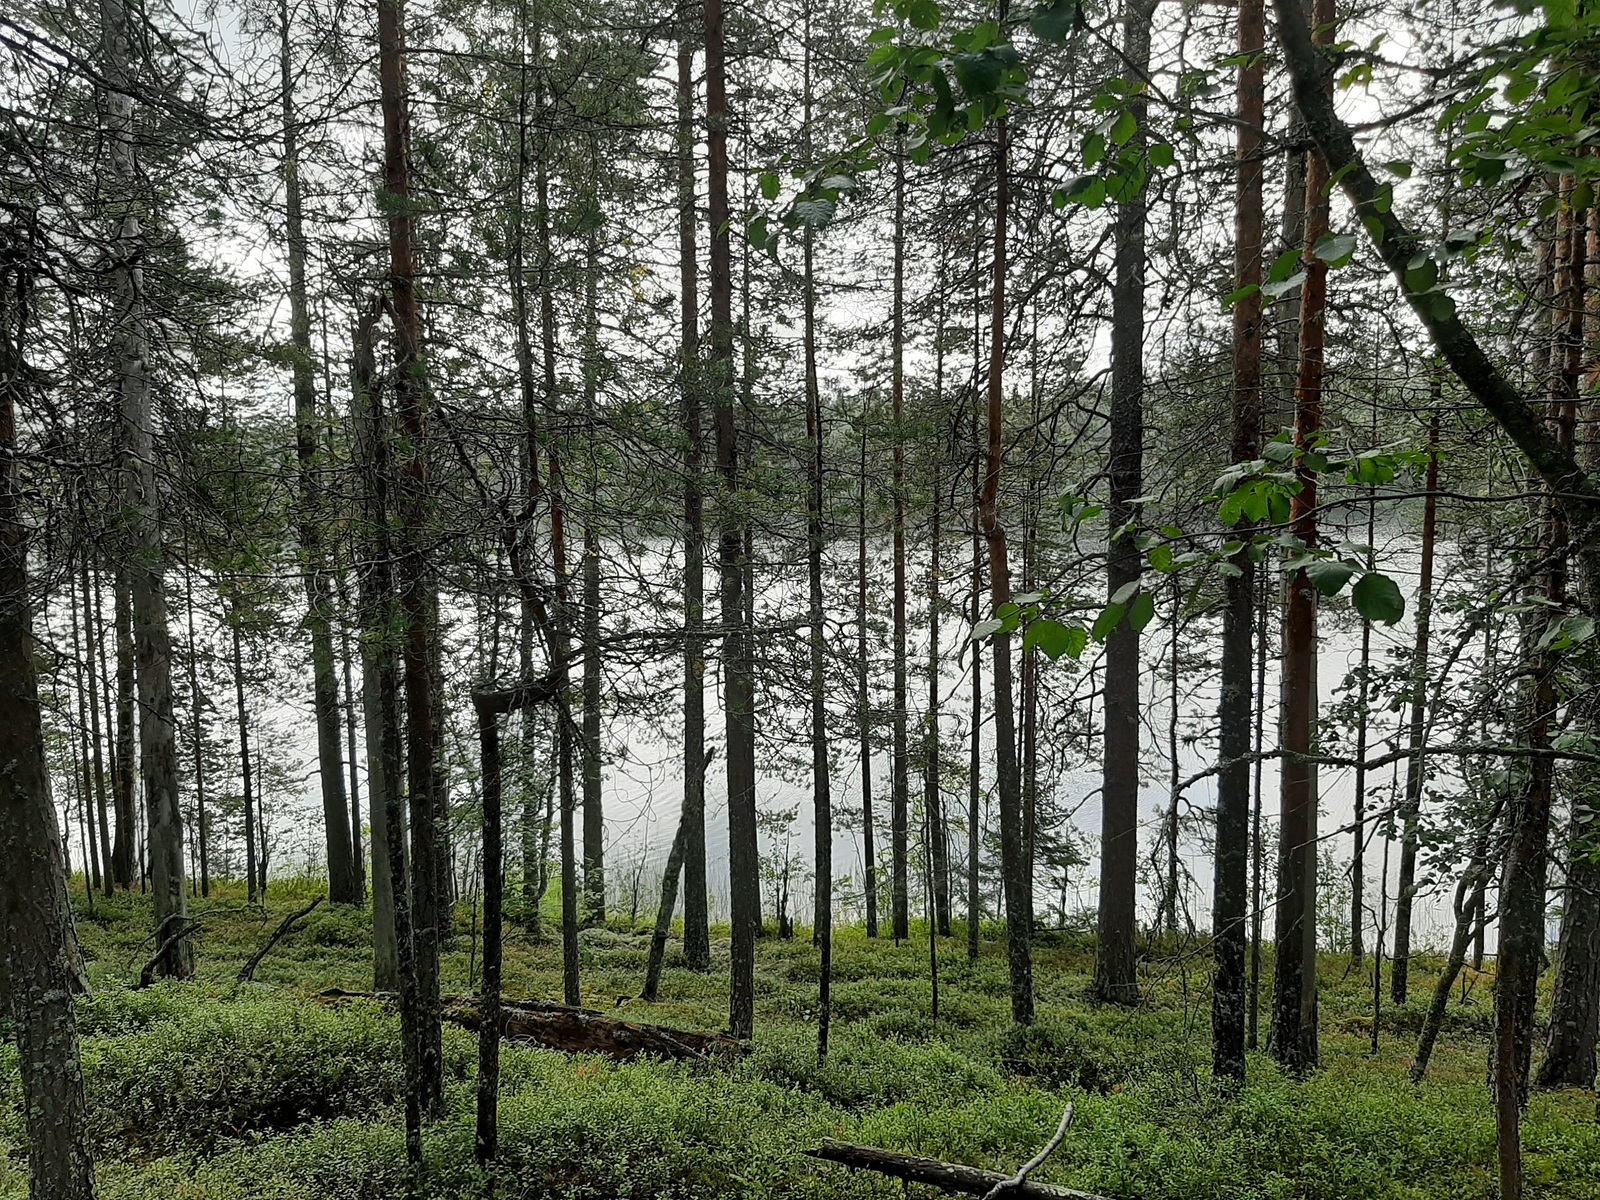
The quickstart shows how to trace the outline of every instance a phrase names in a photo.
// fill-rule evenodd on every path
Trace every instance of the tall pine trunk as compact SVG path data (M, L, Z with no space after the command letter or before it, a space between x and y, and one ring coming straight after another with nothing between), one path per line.
M908 696L905 511L904 378L905 156L897 145L894 180L893 278L891 328L891 415L893 502L892 552L893 558L892 632L893 650L891 852L892 902L892 935L897 942L909 938L909 761L907 715Z
M391 762L387 748L390 742L399 743L398 710L394 693L398 679L397 649L387 623L392 608L388 488L388 432L381 418L374 347L375 311L360 313L354 333L351 372L351 421L355 444L355 457L361 473L362 567L356 584L361 632L362 698L372 843L372 885L375 990L402 992L397 904L409 905L404 878L393 873L390 853L390 813L400 813L396 837L403 850L406 839L398 751Z
M710 956L705 827L705 656L703 464L696 207L693 46L689 31L694 15L692 0L683 0L677 58L677 161L680 292L680 386L685 445L684 516L685 571L684 584L684 791L682 820L686 828L683 861L684 952L687 965L696 971L709 969Z
M1030 1026L1034 1019L1031 891L1027 877L1028 865L1024 834L1020 772L1017 757L1010 634L1002 628L993 638L993 675L996 771L1001 831L1002 882L1005 899L1011 1008L1014 1023ZM987 408L987 437L978 514L988 553L991 607L997 612L1011 601L1007 533L1000 519L998 499L1003 449L1003 398L1005 355L1005 288L1008 266L1009 128L1003 115L996 124L995 162L996 181L989 352L986 386ZM1002 0L1000 11L1003 20L1007 4Z
M1121 621L1106 641L1100 887L1095 992L1101 999L1129 1004L1138 998L1135 939L1139 757L1139 635L1129 622ZM1111 538L1107 556L1107 594L1114 597L1138 583L1142 565L1134 534L1139 515L1135 501L1143 490L1144 301L1146 265L1146 201L1141 193L1120 203L1114 222L1114 279L1112 287L1110 455L1111 498L1108 510ZM1144 79L1149 69L1153 0L1125 0L1122 54L1135 78ZM1128 102L1138 125L1128 147L1141 154L1146 140L1145 102L1142 90Z
M307 603L306 627L310 636L313 677L313 704L327 856L329 900L334 903L358 903L360 898L356 883L351 824L346 808L337 681L331 633L332 603L322 536L323 510L317 460L318 418L306 277L307 240L304 229L289 9L286 0L278 0L279 53L286 222L291 341L294 347L293 380L297 460L299 469L298 530Z
M586 458L588 493L582 540L582 630L583 656L582 689L583 783L583 925L604 926L606 907L601 720L602 664L600 641L600 543L598 522L599 488L595 410L599 348L597 298L598 230L590 229L585 245L585 314L583 360L583 399L588 448Z
M818 1062L827 1059L830 1039L833 947L833 818L827 729L825 604L823 574L825 538L825 431L817 362L815 238L813 227L806 226L803 243L803 342L808 444L807 533L809 680L810 699L815 879L814 939L819 951ZM812 136L813 98L810 1L805 6L803 87L802 162L809 168L812 164Z
M426 556L430 518L424 376L420 316L415 285L414 218L410 167L409 98L406 81L403 0L380 0L378 7L378 59L383 126L385 203L395 354L395 410L408 452L398 476L399 556L395 584L406 630L402 649L406 718L406 776L411 838L410 871L418 1030L420 1103L428 1116L440 1114L443 1100L439 983L440 867L436 768L435 599Z
M1597 1045L1600 1040L1600 856L1596 852L1600 831L1600 804L1589 768L1570 771L1571 810L1566 879L1547 1052L1538 1077L1538 1086L1592 1088L1595 1082ZM1593 374L1585 378L1585 333L1585 315L1587 310L1591 337L1600 333L1600 293L1590 294L1600 282L1600 207L1566 216L1569 223L1567 285L1556 310L1562 396L1579 397L1587 384L1591 398L1586 407L1584 459L1591 471L1600 461L1600 444L1594 428ZM1578 719L1592 733L1599 707L1591 695L1581 703ZM1595 651L1589 647L1583 658L1589 679L1594 679Z
M869 682L870 670L867 618L868 572L867 512L868 496L867 482L869 410L864 399L861 416L858 471L858 496L856 620L856 703L858 727L863 839L863 876L867 938L878 937L878 873L873 806L872 735L873 722Z
M1286 1070L1299 1075L1318 1062L1315 917L1317 812L1315 767L1302 757L1285 757L1281 769L1278 885L1275 930L1276 956L1270 1050ZM1329 171L1324 157L1315 150L1308 155L1303 259L1305 276L1299 299L1299 361L1295 398L1295 438L1297 450L1308 453L1320 433L1324 361L1327 266L1312 250L1329 229ZM1281 675L1282 744L1288 756L1304 756L1313 753L1316 709L1317 591L1303 569L1289 579L1283 639ZM1317 476L1303 465L1297 471L1301 486L1292 503L1292 532L1305 546L1316 545ZM1313 16L1319 40L1332 43L1334 15L1332 0L1316 0Z
M1212 1059L1215 1076L1241 1082L1246 1076L1247 1012L1246 937L1248 870L1251 851L1251 769L1248 760L1252 738L1256 607L1255 562L1246 550L1231 559L1234 570L1225 577L1219 707L1219 758L1223 766L1218 778L1213 915ZM1262 390L1263 304L1259 288L1263 276L1264 200L1263 128L1265 121L1264 53L1265 43L1265 0L1240 0L1237 19L1236 143L1234 225L1234 285L1248 292L1233 306L1231 462L1254 461L1260 453ZM1247 541L1252 531L1249 522L1241 522L1236 536Z
M158 945L167 943L156 972L169 977L187 978L193 971L193 946L187 937L168 940L188 923L171 667L171 641L165 592L160 500L155 469L148 319L142 258L146 240L140 217L142 181L136 157L134 119L134 19L122 0L101 0L101 71L104 78L108 140L106 184L119 215L109 254L116 315L113 338L120 403L120 466L127 523L125 572L128 584L139 722L140 770L144 785L150 876Z
M740 515L740 447L734 395L731 223L728 184L728 100L722 0L704 0L708 152L708 214L712 237L710 251L711 310L708 379L714 393L716 458L721 487L719 502L719 561L724 710L726 737L731 917L730 1032L746 1039L753 1035L755 945L760 923L759 864L756 817L753 687L745 590L746 518Z

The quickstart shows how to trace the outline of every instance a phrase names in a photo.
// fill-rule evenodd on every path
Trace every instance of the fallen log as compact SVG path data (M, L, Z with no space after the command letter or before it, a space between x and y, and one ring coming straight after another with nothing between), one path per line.
M241 969L237 976L237 982L242 984L252 982L255 971L263 959L280 940L289 933L293 926L306 917L322 903L324 897L318 895L311 904L286 916L263 945L258 949Z
M680 1060L691 1060L747 1054L748 1046L727 1034L688 1030L623 1021L593 1010L540 1000L501 1001L499 1022L502 1039L527 1042L568 1053L597 1053L625 1061L644 1055ZM481 1026L481 1011L476 997L452 996L443 999L442 1017L450 1023L475 1031ZM396 1002L392 993L350 993L339 988L318 993L317 1000L329 1003L353 999L375 1000L389 1005Z
M803 1152L808 1156L858 1169L868 1170L912 1183L927 1185L967 1195L1033 1198L1040 1200L1107 1200L1093 1194L1025 1179L1018 1185L1013 1175L824 1138L817 1149Z

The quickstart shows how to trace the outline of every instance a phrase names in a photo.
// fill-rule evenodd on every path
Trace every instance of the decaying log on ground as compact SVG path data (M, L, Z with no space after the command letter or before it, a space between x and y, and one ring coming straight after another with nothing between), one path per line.
M528 1042L565 1052L602 1054L625 1061L643 1055L681 1060L743 1055L749 1047L729 1035L635 1023L614 1018L593 1010L538 1000L501 1001L501 1036L508 1040ZM444 1020L475 1031L480 1025L480 1011L475 997L454 996L444 998L443 1014ZM322 1003L359 998L394 1004L392 993L361 993L333 989L317 994Z
M1020 1185L1000 1187L1013 1181L1014 1177L1008 1174L824 1138L817 1149L805 1152L808 1156L882 1174L909 1182L941 1188L947 1191L983 1197L994 1194L1004 1197L1035 1198L1039 1200L1106 1200L1093 1194L1025 1179Z

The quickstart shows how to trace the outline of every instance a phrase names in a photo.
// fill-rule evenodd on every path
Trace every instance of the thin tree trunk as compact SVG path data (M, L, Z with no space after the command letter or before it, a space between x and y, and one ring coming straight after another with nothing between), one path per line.
M690 35L694 0L683 0L679 15L683 26L677 49L677 155L679 220L680 316L680 388L685 441L684 528L685 552L684 603L684 777L683 820L687 825L684 850L684 954L689 968L703 971L710 967L710 954L704 811L705 743L704 535L700 372L694 106L694 47Z
M547 467L554 604L552 616L552 644L563 700L556 713L557 802L559 806L563 984L565 1003L579 1005L581 990L578 932L578 879L574 823L576 811L575 751L571 718L565 700L570 690L570 617L565 531L565 495L559 444L553 438L547 450ZM557 374L550 189L547 157L541 153L535 160L535 177L539 255L538 276L542 365L547 403L556 404L560 394ZM535 74L535 109L545 108L541 74Z
M1161 926L1167 934L1176 935L1180 868L1179 861L1179 841L1180 775L1178 754L1179 744L1179 635L1182 607L1181 594L1175 574L1171 581L1172 613L1168 634L1168 682L1169 704L1167 718L1167 751L1169 782L1169 804L1163 827L1164 854Z
M1219 708L1219 759L1226 764L1218 778L1213 906L1213 958L1212 1047L1214 1075L1242 1083L1246 1072L1245 1049L1254 1042L1254 1004L1247 1023L1246 909L1251 853L1251 777L1246 755L1251 745L1255 656L1261 652L1253 637L1256 614L1255 563L1243 550L1231 560L1235 569L1225 580ZM1232 431L1229 457L1234 463L1255 460L1261 449L1263 306L1259 289L1263 273L1264 215L1264 168L1261 130L1265 122L1264 52L1265 16L1263 0L1240 0L1237 22L1238 77L1236 82L1235 237L1234 247L1235 287L1254 290L1234 304L1232 334ZM1239 540L1248 540L1250 523L1241 521Z
M1360 967L1364 957L1363 945L1366 820L1365 814L1367 779L1366 759L1370 721L1371 648L1372 630L1370 622L1362 618L1362 636L1358 672L1356 736L1352 833L1350 939L1351 966ZM1369 549L1366 565L1373 568L1376 525L1376 486L1368 488L1366 545ZM1377 406L1374 402L1371 411L1371 431L1368 445L1377 446Z
M869 416L867 404L863 399L859 448L858 477L858 498L856 620L857 708L863 832L863 874L867 938L878 937L878 870L873 809L872 743L872 715L869 681L867 610L868 580L867 519L867 460Z
M1480 830L1467 868L1458 882L1454 901L1455 923L1450 948L1445 965L1437 980L1430 1008L1421 1030L1409 1074L1410 1082L1419 1083L1424 1079L1448 1005L1452 988L1465 962L1474 924L1477 889L1487 872L1487 857L1494 821L1492 817Z
M602 669L600 638L600 544L597 517L599 498L595 413L599 347L597 290L598 260L598 231L591 228L585 244L585 314L583 392L588 448L586 457L589 511L585 514L582 549L582 624L583 665L582 682L583 789L583 925L604 926L606 910L601 744L601 713Z
M366 903L368 883L363 835L364 823L362 815L359 773L357 700L353 680L353 659L347 623L340 623L340 659L344 697L344 730L346 742L345 760L348 773L353 866L358 903ZM336 577L339 612L348 613L350 608L342 572Z
M661 974L682 872L687 834L686 824L681 816L663 872L662 892L647 959L645 981L639 997L647 1003L655 1003L658 999Z
M113 747L107 744L103 747L100 718L102 699L105 711L105 735L108 740L112 732L112 706L106 665L102 597L98 570L90 570L86 561L84 583L92 600L87 615L90 680L90 697L98 827L103 854L103 884L105 894L110 895L115 887L114 848L110 830L111 795L115 787L117 771Z
M1279 861L1275 933L1274 1012L1268 1047L1289 1073L1305 1073L1318 1062L1315 917L1317 820L1315 768L1303 760L1286 758L1281 765ZM1309 154L1306 188L1307 206L1303 244L1305 276L1299 300L1300 356L1296 390L1296 448L1307 453L1321 431L1325 333L1327 264L1312 251L1329 229L1328 166L1321 153ZM1316 697L1317 591L1303 569L1289 579L1281 668L1283 748L1291 754L1307 755L1313 752ZM1317 473L1301 466L1297 472L1301 485L1292 505L1293 532L1308 548L1316 543ZM1331 0L1315 0L1314 20L1321 43L1332 44L1335 17Z
M199 689L197 655L194 628L194 600L190 567L187 552L184 561L187 648L187 667L191 704L191 726L194 760L195 788L195 822L198 845L198 873L200 881L200 895L208 898L210 894L208 830L205 802L205 754L202 697Z
M95 1188L89 1117L75 1021L74 993L81 981L59 831L51 797L37 683L27 570L28 532L21 515L16 413L28 376L23 362L26 274L14 266L0 280L0 849L6 865L0 900L0 1004L15 1030L26 1128L31 1198L35 1200L94 1200ZM117 26L126 44L126 24Z
M1430 456L1426 479L1420 567L1411 685L1412 689L1408 744L1412 753L1408 760L1406 790L1401 814L1403 825L1397 889L1391 975L1391 998L1395 1004L1405 1003L1408 991L1412 905L1416 889L1415 879L1418 844L1418 824L1423 788L1426 780L1425 725L1437 511L1439 415L1436 407L1430 426ZM1441 381L1436 372L1433 387L1437 402Z
M363 491L368 538L368 565L360 579L360 600L365 630L363 660L364 692L374 843L375 986L399 991L405 1081L406 1156L414 1185L422 1167L421 1122L426 1103L423 1024L425 1015L419 993L411 890L407 853L407 811L400 784L403 777L399 665L403 636L393 574L395 554L390 524L392 471L389 427L378 391L373 336L379 306L360 314L354 340L353 406L359 454L365 476Z
M1495 1106L1500 1192L1504 1200L1520 1200L1524 1190L1520 1119L1527 1104L1540 975L1545 944L1545 902L1553 768L1549 758L1531 758L1512 812L1510 837L1501 878L1497 967L1494 995L1495 1040L1491 1054L1490 1083ZM1532 658L1536 681L1530 690L1526 740L1531 747L1548 748L1556 701L1553 656L1540 652ZM1559 604L1562 590L1560 568L1552 569L1547 598ZM1527 641L1530 647L1544 631L1545 621L1532 621Z
M1010 634L1002 629L993 638L996 775L1000 809L1003 890L1005 895L1011 1008L1015 1024L1030 1025L1034 1021L1032 922L1015 727ZM998 495L1002 465L1005 344L1005 285L1007 273L1008 171L1008 122L1003 115L996 124L996 189L987 394L987 442L979 507L980 522L987 546L990 571L990 601L996 613L1011 600L1006 531L999 518ZM1001 0L1000 15L1003 22L1008 4Z
M79 737L79 751L74 779L81 778L79 798L80 826L87 852L86 897L92 912L94 892L102 887L101 857L93 819L93 779L91 768L90 729L84 667L85 653L80 642L78 597L74 594L73 577L69 566L67 574L68 605L71 623L70 635L75 671L75 691ZM84 620L86 625L88 597L86 585L82 590Z
M150 348L141 252L146 241L139 218L141 182L135 149L132 54L135 42L133 18L121 0L101 0L102 70L107 85L108 185L125 205L112 241L110 273L117 306L114 339L120 397L120 459L124 507L128 514L126 563L139 713L140 766L145 793L155 926L158 933L188 920L171 677L171 643L163 576L164 565L155 464L150 381ZM171 941L156 970L161 975L187 979L193 972L193 945L187 937Z
M969 755L967 898L967 948L969 961L977 961L980 955L982 900L980 887L982 794L981 771L983 760L981 739L982 721L982 643L973 639L969 646L972 657L971 682L971 721ZM982 618L983 575L982 532L978 522L974 519L971 553L970 625L975 628ZM974 398L972 413L972 445L979 444L978 406ZM975 359L974 372L980 364Z
M754 957L760 921L759 864L755 805L754 702L744 585L745 527L733 499L741 483L733 366L732 269L728 180L728 104L722 0L704 0L704 23L708 137L708 213L712 237L710 253L711 305L709 379L715 393L715 427L717 466L725 498L720 519L719 563L724 706L726 729L731 913L730 1032L739 1039L752 1037L754 1022Z
M307 240L303 226L298 124L295 111L290 21L287 0L278 0L279 52L288 271L291 340L296 352L293 360L296 442L299 477L298 533L303 563L313 675L313 703L327 855L329 900L334 903L359 903L343 770L338 692L330 624L331 600L322 537L323 507L317 466L318 418L306 277Z
M103 640L101 636L100 593L97 577L91 584L90 560L86 553L80 569L80 583L85 605L85 649L88 671L88 692L91 738L91 757L94 781L94 814L102 856L102 885L104 893L109 895L113 889L112 846L109 822L106 765L102 747L101 713Z
M484 1187L486 1196L495 1197L494 1166L498 1145L500 1014L502 971L503 875L501 755L497 713L478 706L481 764L483 918L483 961L480 994L479 1056L476 1097L475 1160L485 1174Z
M1594 853L1600 822L1592 770L1570 772L1572 796L1567 871L1547 1052L1538 1076L1538 1086L1592 1088L1595 1082L1597 1045L1600 1041L1600 858ZM1600 332L1600 290L1585 297L1600 264L1600 208L1566 215L1569 226L1567 282L1557 315L1562 397L1577 397L1588 392L1584 456L1591 471L1600 457L1600 443L1595 442L1593 380L1585 382L1585 313L1588 309L1592 335ZM1592 732L1598 707L1592 695L1580 702L1576 721ZM1592 648L1587 651L1587 674L1593 679L1595 656Z
M406 630L403 649L406 720L406 765L410 823L412 908L422 1110L431 1117L442 1112L443 1099L439 980L439 929L444 897L439 892L440 845L435 764L437 740L434 682L434 594L426 560L430 512L420 316L415 285L414 210L411 198L409 102L406 80L403 0L379 0L378 40L391 298L395 335L395 409L409 452L399 477L400 556L396 582Z
M398 812L401 824L394 834L403 851L406 839L397 752L391 763L386 749L390 740L399 745L400 730L385 727L398 719L398 702L385 691L398 685L397 649L386 623L391 608L389 511L387 507L388 433L382 419L376 379L376 357L373 339L376 314L361 312L354 334L351 379L351 421L362 478L363 566L357 578L357 597L362 631L361 644L362 695L369 804L371 816L375 991L402 992L398 904L405 901L409 920L409 897L402 894L406 877L393 874L390 852L389 814Z
M893 552L892 638L893 644L891 856L892 935L897 942L909 937L909 880L908 857L909 823L909 763L907 717L907 644L905 515L904 380L905 171L905 156L898 146L895 155L894 182L893 273L891 328L891 415L893 502L892 548Z
M138 839L135 805L136 778L135 675L130 592L127 571L119 564L115 572L113 588L115 647L115 689L116 701L115 758L112 765L115 832L112 873L115 885L130 890L134 881Z
M240 615L236 601L230 622L232 661L236 699L236 716L243 795L246 854L247 898L249 903L254 904L260 902L260 896L256 831L256 801L251 760L247 709L243 673L241 637L239 627Z
M808 443L807 544L810 693L815 886L814 939L819 951L819 1001L817 1042L819 1063L827 1059L830 1038L833 946L833 824L826 700L826 641L823 560L825 541L825 433L818 375L816 317L816 278L813 227L806 226L803 243L803 341ZM811 32L811 8L808 0L804 12L802 163L812 166L811 122L813 115ZM897 279L896 325L900 315ZM899 350L896 342L896 367L899 371Z
M931 491L929 581L928 707L924 743L924 800L929 846L933 916L937 937L951 937L949 848L942 787L940 732L940 698L941 542L942 506L940 468L942 446L936 441L933 451L933 475ZM937 430L940 417L938 405L942 392L943 351L937 348L934 425ZM942 300L939 327L943 325Z
M1132 1003L1138 998L1135 940L1139 751L1139 633L1123 620L1107 638L1105 660L1105 722L1098 947L1094 991L1103 1000ZM1110 442L1111 500L1108 513L1112 537L1107 557L1107 594L1116 596L1141 578L1141 558L1134 535L1143 476L1144 303L1146 258L1146 202L1141 195L1122 201L1114 218L1115 272L1112 293L1112 364ZM1125 0L1122 55L1137 79L1148 76L1153 0ZM1129 101L1138 126L1128 145L1133 153L1142 153L1146 138L1144 92Z

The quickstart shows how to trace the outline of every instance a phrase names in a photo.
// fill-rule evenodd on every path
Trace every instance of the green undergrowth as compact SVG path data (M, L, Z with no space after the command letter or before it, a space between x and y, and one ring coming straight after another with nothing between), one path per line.
M816 1062L816 953L807 940L764 940L758 956L758 1034L750 1056L733 1064L625 1063L507 1045L502 1066L500 1193L507 1198L905 1197L901 1183L818 1163L802 1152L829 1136L998 1169L1013 1169L1047 1140L1068 1100L1076 1106L1075 1126L1039 1178L1127 1200L1414 1200L1494 1196L1493 1130L1483 1081L1491 980L1477 975L1455 996L1428 1082L1415 1088L1405 1079L1416 1031L1434 984L1426 959L1418 965L1412 1001L1379 1017L1380 1053L1371 1057L1370 980L1330 959L1323 968L1323 1067L1307 1081L1286 1080L1265 1056L1251 1056L1249 1086L1233 1095L1212 1085L1204 947L1150 946L1140 1007L1103 1007L1087 1000L1093 952L1080 936L1041 939L1037 967L1040 1020L1028 1030L1011 1026L1003 943L985 940L981 959L969 963L961 937L942 945L939 1021L933 1021L926 940L898 947L847 928L837 937L834 1023L828 1063ZM206 921L195 982L131 988L148 950L149 909L139 896L102 900L78 917L95 991L78 1006L102 1195L110 1200L390 1200L405 1193L397 1019L380 1003L318 1001L319 990L370 986L370 914L323 907L268 955L250 985L234 977L282 916L315 896L312 880L276 889L264 913L229 893L195 905ZM649 939L640 931L615 927L582 935L585 1003L633 1019L712 1029L726 1021L726 942L718 942L711 973L687 972L674 943L657 1006L636 1001ZM1563 1200L1600 1200L1600 1131L1592 1094L1538 1095L1525 1125L1533 1194ZM473 1166L474 1042L464 1030L445 1028L446 1115L426 1129L426 1195L442 1200L481 1192ZM23 1127L15 1050L0 1059L0 1197L26 1195ZM559 948L510 929L507 940L507 996L559 997ZM445 991L470 992L472 919L464 910L443 964Z

